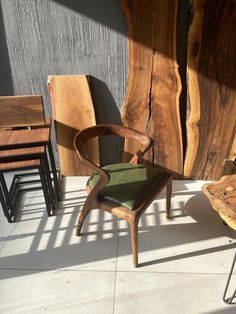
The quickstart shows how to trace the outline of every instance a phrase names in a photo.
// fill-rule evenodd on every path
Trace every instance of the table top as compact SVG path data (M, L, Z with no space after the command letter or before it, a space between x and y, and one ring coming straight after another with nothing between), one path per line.
M46 127L27 129L19 129L15 130L9 129L1 129L0 132L0 150L4 150L10 148L30 147L38 145L43 145L47 144L50 140L50 132L51 128L48 126L44 126Z
M202 189L203 193L207 196L211 204L221 217L232 229L236 230L236 173L231 175L225 175L218 181L210 183L204 185Z

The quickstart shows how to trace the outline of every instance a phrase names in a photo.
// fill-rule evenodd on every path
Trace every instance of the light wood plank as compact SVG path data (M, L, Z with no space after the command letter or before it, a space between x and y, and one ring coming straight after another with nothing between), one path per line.
M75 135L78 131L91 126L96 125L95 115L89 84L89 77L85 75L60 75L56 76L49 76L48 83L51 99L53 111L53 115L55 122L56 133L61 174L65 176L87 175L91 175L91 170L80 162L75 152L73 142ZM86 149L88 157L98 164L99 162L98 139L94 139L86 144Z

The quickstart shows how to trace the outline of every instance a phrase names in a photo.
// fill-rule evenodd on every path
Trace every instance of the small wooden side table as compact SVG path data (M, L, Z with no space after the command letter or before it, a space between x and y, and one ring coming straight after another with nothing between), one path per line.
M231 175L225 175L218 181L204 185L202 189L203 193L207 196L211 204L221 217L226 224L236 231L236 174ZM223 299L225 303L231 304L236 297L236 288L234 292L231 297L228 298L226 297L230 281L233 273L234 267L236 263L236 252L235 254L230 271L223 296Z

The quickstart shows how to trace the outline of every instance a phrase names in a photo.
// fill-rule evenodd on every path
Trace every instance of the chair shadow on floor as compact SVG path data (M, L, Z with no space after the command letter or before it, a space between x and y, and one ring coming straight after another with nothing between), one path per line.
M184 245L184 238L186 238L186 244L189 238L192 234L196 235L196 241L203 241L212 238L217 238L223 236L228 236L231 238L236 238L236 233L233 233L229 227L223 224L223 222L218 215L210 205L206 199L201 192L199 192L189 199L182 208L182 214L179 214L179 209L173 209L173 222L178 218L187 216L191 217L194 223L189 223L178 225L173 227L173 235L180 239L182 236L182 242ZM223 251L234 248L236 248L236 243L231 240L230 239L228 244L195 250L190 251L179 254L172 255L141 263L140 262L140 267L148 266L158 264L175 261L187 258ZM148 250L154 249L147 235L146 239L143 239L143 246ZM167 241L164 241L164 245L169 246L172 241L167 237ZM201 233L197 230L201 227ZM156 247L158 247L158 238L157 240ZM165 242L170 241L169 245ZM178 211L177 215L176 216L175 211ZM166 224L162 227L165 228ZM154 205L158 206L157 203ZM179 235L179 231L180 233L180 238Z
M113 269L118 252L119 257L130 255L131 251L129 227L115 217L103 211L96 210L85 220L83 232L84 236L79 238L75 236L75 227L81 208L86 196L85 191L79 189L75 191L69 191L64 194L64 200L58 210L55 217L48 218L44 206L44 202L37 199L32 201L30 209L21 212L20 222L8 239L2 254L0 268L15 268L45 271L58 269L79 267L93 269ZM164 202L165 194L160 194L159 198L151 206L150 210L146 211L140 221L139 230L139 253L156 250L156 259L142 262L142 255L140 259L140 267L175 261L201 255L228 250L236 247L235 242L223 245L214 245L208 248L197 249L190 252L181 250L179 254L168 254L164 257L158 257L159 250L171 247L176 247L197 241L203 241L229 235L227 227L223 225L217 214L212 210L202 193L196 193L186 203L173 201L173 217L171 221L167 222L164 217ZM16 244L16 254L8 254L8 244L11 252ZM23 231L25 223L32 225L27 232ZM176 195L180 197L182 192L176 191L172 193L174 201ZM118 241L123 244L117 250ZM11 276L9 272L1 276ZM186 222L179 221L186 218Z

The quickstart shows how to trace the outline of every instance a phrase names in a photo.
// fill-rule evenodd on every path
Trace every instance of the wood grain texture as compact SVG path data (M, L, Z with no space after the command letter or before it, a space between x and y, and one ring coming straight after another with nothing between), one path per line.
M13 158L14 157L30 155L43 155L45 152L45 147L43 146L36 146L38 147L23 148L4 150L0 150L0 161L3 161L3 159L11 157Z
M236 156L236 108L235 104L236 100L236 26L235 22L236 18L236 0L230 1L194 0L192 8L193 18L189 31L188 46L188 86L187 149L184 170L185 177L201 179L219 179L221 174L221 165L224 159L234 159Z
M180 118L179 99L181 88L181 83L178 68L176 48L177 46L177 33L178 0L160 0L155 2L155 25L153 35L153 63L151 83L151 106L150 104L151 118L149 124L148 134L154 139L154 152L149 151L145 159L152 161L152 157L155 165L171 172L175 178L181 178L183 169L183 157L182 134Z
M3 130L0 134L0 150L12 149L19 148L33 147L37 145L48 145L50 139L51 127L46 126L41 128L23 129L15 130L7 129L3 129Z
M236 160L232 161L232 160L225 159L222 165L222 175L225 175L236 174Z
M204 193L208 198L210 202L213 207L219 214L226 223L232 228L236 230L236 174L233 175L223 176L220 180L209 184L205 184L202 189Z
M95 114L89 86L89 77L84 75L64 75L62 76L49 76L48 83L51 99L55 124L59 158L60 167L62 175L66 176L87 175L91 175L91 170L80 162L75 152L73 143L75 135L78 131L91 126L96 125ZM97 164L99 163L98 139L94 139L86 144L86 151L89 158Z
M121 0L122 8L126 18L128 33L129 60L128 71L128 80L125 99L121 113L123 125L137 130L141 132L145 132L149 117L150 93L150 85L152 73L153 43L153 36L152 32L153 22L152 16L153 8L153 1L131 0ZM125 143L124 161L128 161L133 154L137 151L138 143L129 138Z
M138 130L142 132L147 132L154 140L154 161L155 165L170 171L178 178L182 175L183 162L182 143L182 135L180 122L179 103L179 97L181 89L181 85L176 58L176 30L178 10L178 0L172 1L166 1L162 0L145 2L140 0L136 1L129 1L121 0L122 7L127 21L129 40L129 69L128 82L125 100L122 111L122 118L124 125ZM125 146L125 151L124 160L128 160L130 155L134 153L136 149L136 144L131 140L127 140ZM153 152L149 152L144 158L149 162L153 161Z
M34 126L41 125L45 124L44 109L43 104L43 100L41 95L31 95L27 96L0 96L0 127L6 127L29 126Z
M7 162L0 163L0 171L14 170L14 169L19 170L21 168L25 168L29 167L30 168L39 167L41 165L40 160L41 159L36 159L34 160L29 160L19 161L11 162L7 163Z

